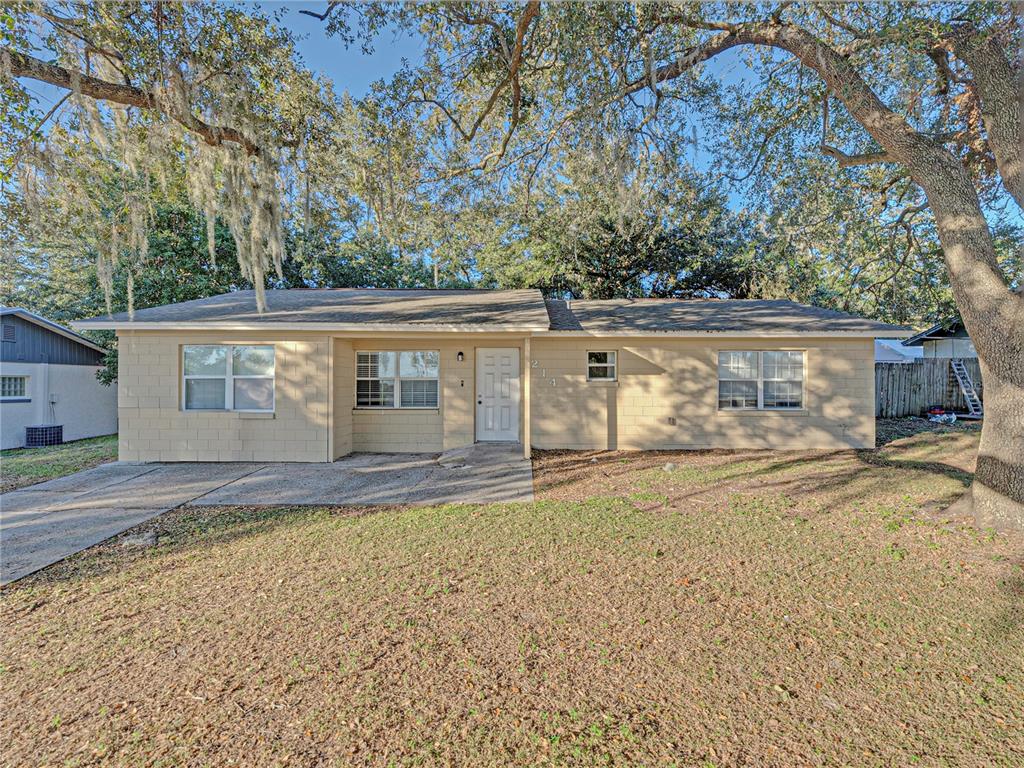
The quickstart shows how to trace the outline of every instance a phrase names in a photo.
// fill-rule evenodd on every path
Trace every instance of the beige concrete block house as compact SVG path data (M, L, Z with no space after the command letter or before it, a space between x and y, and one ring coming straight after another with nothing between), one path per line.
M788 301L643 299L596 301L545 300L538 290L268 290L266 313L258 314L251 290L78 322L80 329L115 329L118 337L120 459L132 461L273 461L328 462L353 452L439 452L482 442L516 442L529 449L861 448L874 446L874 338L908 335L899 327Z

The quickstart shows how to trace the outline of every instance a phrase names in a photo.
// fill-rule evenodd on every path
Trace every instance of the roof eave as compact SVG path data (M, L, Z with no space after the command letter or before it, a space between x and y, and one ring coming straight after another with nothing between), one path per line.
M403 324L385 323L361 323L271 322L252 323L225 321L217 322L189 321L124 321L96 319L74 322L75 327L97 330L167 330L190 331L315 331L341 333L351 332L422 333L533 333L547 330L548 325L515 325L481 324L467 325L412 323Z
M30 311L18 308L7 308L1 314L19 317L26 321L62 336L105 355L110 351L79 334ZM72 322L73 327L78 323Z
M932 335L941 332L947 333L962 322L954 318L948 318L920 332L913 334L902 342L902 346L922 346L924 341L936 338L949 338L949 335L937 336Z
M901 338L911 334L912 330L899 328L846 330L821 330L817 329L756 331L743 330L553 330L547 326L482 324L468 325L412 323L404 324L382 323L367 323L349 324L302 322L278 322L246 323L223 321L219 322L127 321L95 319L75 322L74 327L98 330L156 330L189 332L206 331L296 331L342 333L365 333L369 332L392 333L518 333L541 337L705 338L710 337L761 338L813 337L883 338Z
M685 338L725 337L742 338L838 337L859 338L900 338L911 334L912 330L902 329L881 329L871 330L864 329L860 330L784 330L762 331L736 330L710 330L658 331L644 330L640 331L568 330L550 330L534 334L540 336L612 337L635 338L639 337L656 338L664 337Z

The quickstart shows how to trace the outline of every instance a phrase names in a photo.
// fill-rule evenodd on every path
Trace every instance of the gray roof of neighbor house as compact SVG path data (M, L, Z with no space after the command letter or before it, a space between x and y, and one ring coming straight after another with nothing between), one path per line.
M922 346L927 340L957 337L967 338L967 334L962 321L958 318L948 318L906 339L901 343L905 346Z
M342 288L273 290L266 291L266 313L258 314L253 290L239 291L191 301L136 310L132 316L122 313L79 321L75 325L82 328L218 328L255 329L269 327L297 329L447 331L477 330L530 332L549 329L549 322L542 294L537 290L399 290Z
M0 306L0 317L11 316L19 317L28 322L64 337L78 344L100 353L106 354L108 350L85 337L66 327L28 310L20 307L12 307Z
M75 322L76 327L102 329L252 329L269 328L298 330L446 332L479 331L598 335L687 335L724 334L758 336L833 334L892 337L910 335L907 329L838 312L787 301L645 299L546 301L538 290L458 290L294 289L267 291L267 312L257 313L253 291L240 291L197 300L160 306Z
M552 331L585 333L595 335L692 335L717 334L778 336L783 335L843 334L884 337L903 336L910 334L909 329L840 312L784 300L695 300L642 298L634 299L547 301Z

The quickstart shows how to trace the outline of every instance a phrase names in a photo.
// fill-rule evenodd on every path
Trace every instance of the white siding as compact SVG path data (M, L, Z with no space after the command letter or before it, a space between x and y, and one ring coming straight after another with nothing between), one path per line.
M41 424L62 424L64 441L117 433L117 385L105 386L96 379L96 366L5 362L0 367L4 376L27 376L26 395L31 402L0 402L0 445L3 449L23 447L26 426Z

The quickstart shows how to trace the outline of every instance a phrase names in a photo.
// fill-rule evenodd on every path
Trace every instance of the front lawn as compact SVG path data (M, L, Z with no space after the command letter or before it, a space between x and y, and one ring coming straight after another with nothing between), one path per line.
M941 513L969 484L977 434L921 434L872 453L543 454L536 460L538 500L535 504L348 511L320 509L181 508L139 528L157 532L155 548L126 547L117 539L17 583L0 595L6 649L0 675L3 758L9 765L534 765L585 766L1020 765L1024 755L1024 583L1019 538L978 531Z
M67 475L105 463L116 460L117 454L118 438L116 434L68 442L61 445L27 449L13 449L0 451L0 493Z

